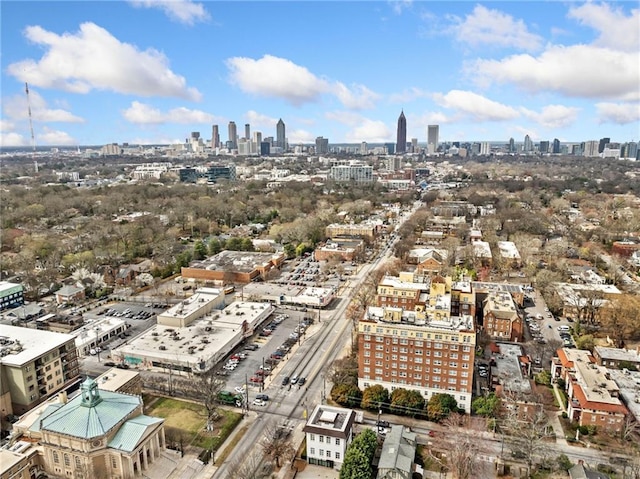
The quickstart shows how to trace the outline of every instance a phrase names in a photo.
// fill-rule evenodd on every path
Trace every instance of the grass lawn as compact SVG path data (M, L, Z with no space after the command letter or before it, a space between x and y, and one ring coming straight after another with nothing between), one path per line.
M204 407L198 404L169 398L156 397L148 400L149 407L145 413L151 416L161 417L165 419L165 428L168 435L183 434L185 444L207 449L217 450L239 423L242 418L242 414L224 409L219 409L220 418L215 422L213 431L206 431L206 411Z

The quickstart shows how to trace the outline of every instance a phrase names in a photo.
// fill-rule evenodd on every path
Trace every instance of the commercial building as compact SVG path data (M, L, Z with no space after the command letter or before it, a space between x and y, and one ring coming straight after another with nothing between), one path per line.
M437 152L439 143L439 125L428 125L427 130L427 147L428 154L433 154Z
M362 240L354 240L337 239L333 240L329 240L324 244L316 248L314 252L315 261L324 261L333 258L343 261L351 261L363 250L364 245Z
M5 281L0 281L0 311L11 308L15 308L24 304L24 290L22 285Z
M352 182L361 183L374 181L373 174L373 167L358 161L352 160L349 164L335 165L331 167L329 178L337 182Z
M99 389L107 391L124 393L134 395L142 395L142 379L140 373L136 371L118 368L115 367L108 370L98 377L95 380L98 385Z
M79 356L87 356L93 352L104 343L117 336L125 332L127 328L127 322L121 319L112 317L93 320L86 320L82 327L74 330L69 333L75 337L75 343Z
M379 234L387 228L380 222L361 222L363 223L351 224L346 224L336 223L329 225L325 228L325 232L326 236L333 239L344 238L351 238L374 239Z
M406 145L407 133L406 118L402 110L402 112L398 119L397 126L397 132L396 153L400 154L406 152Z
M247 283L260 279L264 280L268 279L269 273L272 269L280 267L284 261L285 257L283 253L269 253L234 251L225 250L213 256L200 261L194 261L187 267L181 268L181 275L185 278L192 278L196 280L229 283Z
M255 331L273 312L274 308L270 303L234 302L222 311L213 310L190 322L184 327L174 327L158 324L130 342L111 351L113 360L142 369L152 369L178 371L189 373L200 373L208 371L244 340L252 335Z
M204 175L208 183L215 183L219 181L219 180L236 181L237 179L236 169L235 165L232 164L228 165L211 165L206 171Z
M79 368L74 336L58 333L12 326L0 325L0 408L3 418L8 414L22 414L54 394L70 386L79 380Z
M284 122L280 118L276 126L276 144L275 146L281 149L281 152L284 152L286 149L286 128Z
M315 153L318 154L326 154L329 152L328 139L321 136L316 138L315 143Z
M404 305L414 304L414 310L402 308L401 295L397 306L369 307L364 318L358 323L358 384L361 389L374 385L381 385L391 391L400 387L420 391L427 401L435 393L450 393L462 408L469 413L471 404L476 337L473 315L469 314L452 315L452 291L457 291L457 302L464 301L470 311L475 301L468 283L460 285L447 278L435 277L429 283L427 296L420 287L420 296L410 295Z
M298 306L316 308L324 308L328 306L335 297L336 289L331 287L327 287L323 288L319 287L301 286L283 285L273 283L255 282L243 286L240 293L243 298L249 301L267 301L273 304L288 304Z
M157 316L157 324L169 327L180 328L187 327L195 320L201 318L215 310L224 308L225 304L225 295L223 291L215 288L199 288L193 295L170 308Z
M622 369L624 368L635 367L640 369L640 346L635 349L618 348L614 348L599 346L595 346L594 351L594 357L597 364L610 368Z
M66 285L59 289L55 294L57 304L71 304L76 302L81 301L85 298L85 288L75 285Z
M237 127L234 121L230 121L228 125L228 140L227 144L229 145L230 149L234 150L237 149Z
M320 465L332 468L339 469L343 463L346 451L352 439L352 432L356 414L353 410L323 405L317 405L313 411L303 429L306 435L306 445L307 459L310 464Z

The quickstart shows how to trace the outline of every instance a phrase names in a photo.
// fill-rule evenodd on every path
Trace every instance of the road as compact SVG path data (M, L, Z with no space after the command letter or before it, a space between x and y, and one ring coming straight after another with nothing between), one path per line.
M344 349L350 346L350 322L345 319L345 312L354 291L358 289L370 272L375 270L392 256L392 252L396 239L383 246L374 261L365 265L350 279L350 283L339 292L336 305L328 317L323 318L320 328L300 346L280 372L276 374L269 386L263 391L271 397L269 403L260 409L260 416L248 429L243 438L211 477L216 478L227 477L228 466L247 457L261 438L261 434L265 424L271 421L278 423L285 421L298 425L304 424L306 418L316 404L320 404L325 393L326 383L324 373L330 364L339 356ZM295 375L307 377L307 384L302 388L281 386L281 377ZM400 224L409 218L411 214L405 214Z

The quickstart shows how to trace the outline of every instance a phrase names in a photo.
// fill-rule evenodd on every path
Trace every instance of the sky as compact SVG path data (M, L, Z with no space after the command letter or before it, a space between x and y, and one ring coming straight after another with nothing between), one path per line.
M265 136L276 136L276 121L283 119L289 144L310 143L322 135L332 143L395 142L398 117L403 110L407 120L407 138L426 143L427 125L440 124L440 141L522 141L527 133L534 141L559 139L568 143L611 137L612 142L640 141L640 8L638 2L508 1L504 2L412 1L194 1L190 0L72 1L5 1L0 2L1 146L30 146L31 138L25 81L28 85L36 145L98 145L110 143L157 144L183 142L193 130L210 140L212 124L219 124L221 141L228 140L228 121L234 121L243 137L245 122Z

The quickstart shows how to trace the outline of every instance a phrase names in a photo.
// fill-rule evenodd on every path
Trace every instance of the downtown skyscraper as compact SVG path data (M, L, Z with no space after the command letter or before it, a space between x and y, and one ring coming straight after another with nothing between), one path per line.
M211 147L214 148L218 148L220 147L219 126L217 125L212 125L212 132Z
M230 121L228 127L228 132L229 138L228 143L230 147L230 149L237 149L237 129L236 125L234 121Z
M439 138L439 125L428 125L427 130L427 151L429 154L433 154L437 152L438 148Z
M286 148L286 136L285 125L282 119L279 119L276 128L276 147L282 148L284 152Z
M400 117L398 118L397 135L396 149L396 153L406 153L406 140L407 136L406 123L406 118L402 110Z

